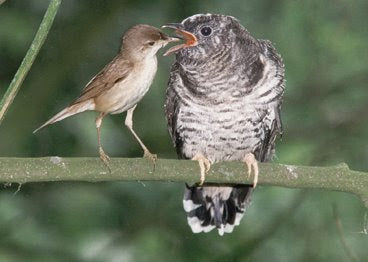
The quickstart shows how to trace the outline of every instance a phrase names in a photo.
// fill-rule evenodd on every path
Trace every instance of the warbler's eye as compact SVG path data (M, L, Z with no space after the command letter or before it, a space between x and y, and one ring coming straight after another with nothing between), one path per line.
M212 30L211 27L206 26L204 27L200 30L200 31L203 36L208 36L212 34Z
M156 43L153 41L152 42L148 42L148 45L152 46Z

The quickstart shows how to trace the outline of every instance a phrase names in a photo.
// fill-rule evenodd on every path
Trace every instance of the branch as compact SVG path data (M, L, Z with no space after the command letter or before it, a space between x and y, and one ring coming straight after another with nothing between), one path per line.
M41 23L34 39L14 77L2 99L0 102L0 125L4 118L18 91L34 61L46 38L50 29L59 7L62 0L51 0L51 1ZM4 1L0 1L0 5L1 3Z
M45 157L43 158L0 158L0 182L7 183L20 183L50 181L80 181L93 182L122 180L127 181L166 181L196 183L199 179L199 165L194 161L159 159L154 171L150 161L140 158L113 158L110 165L111 174L98 158L73 158ZM278 164L260 163L259 184L279 186L291 188L310 188L340 191L352 193L359 196L368 209L368 173L350 170L346 164L341 164L334 166L322 167L297 166ZM210 171L206 177L206 182L225 183L252 183L252 177L248 178L244 164L237 162L227 162L212 165Z

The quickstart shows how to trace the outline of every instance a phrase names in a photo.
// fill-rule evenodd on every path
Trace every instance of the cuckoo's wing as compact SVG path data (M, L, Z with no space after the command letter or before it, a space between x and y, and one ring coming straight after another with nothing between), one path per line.
M264 119L264 128L265 132L264 137L259 148L254 152L257 160L264 162L271 161L275 153L275 144L277 136L282 134L282 124L280 114L280 105L279 107L269 110Z
M94 77L90 81L86 86L79 97L72 104L77 104L99 96L103 92L107 91L112 87L118 82L122 81L127 78L127 77L133 68L133 63L126 59L124 59L119 55L118 55L108 64Z
M183 142L180 136L177 132L177 118L179 113L180 107L180 100L174 88L181 84L179 70L179 65L176 63L174 63L171 69L168 86L166 93L166 99L164 107L165 107L165 114L168 125L168 130L171 138L178 154L179 158L182 158L182 152L181 154Z
M267 58L272 60L276 66L276 75L279 80L276 86L274 101L274 107L269 109L264 119L265 129L265 137L262 142L262 144L257 153L258 155L257 159L262 162L273 160L272 159L275 149L275 142L278 135L282 135L283 129L282 130L281 111L282 97L283 95L285 82L284 79L284 65L281 56L277 52L270 41L266 40L258 40L260 44L263 53Z

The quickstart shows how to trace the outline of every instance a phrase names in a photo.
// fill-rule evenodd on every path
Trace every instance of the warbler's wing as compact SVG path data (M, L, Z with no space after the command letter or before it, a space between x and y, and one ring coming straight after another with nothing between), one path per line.
M102 93L108 90L113 87L116 83L124 80L129 74L133 68L133 63L126 59L122 58L120 54L119 54L108 64L94 77L90 81L86 86L81 95L72 103L75 104L80 103L93 98L98 97Z

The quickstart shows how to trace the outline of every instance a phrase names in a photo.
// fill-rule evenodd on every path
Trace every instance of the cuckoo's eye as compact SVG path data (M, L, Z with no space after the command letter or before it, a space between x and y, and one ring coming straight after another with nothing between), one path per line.
M200 30L200 31L203 36L208 36L212 34L212 30L211 27L206 26L204 27Z

